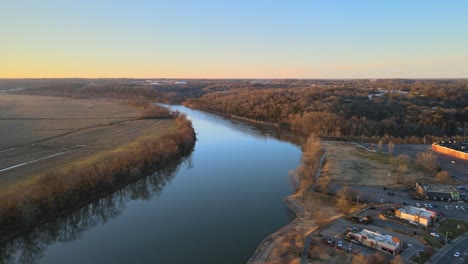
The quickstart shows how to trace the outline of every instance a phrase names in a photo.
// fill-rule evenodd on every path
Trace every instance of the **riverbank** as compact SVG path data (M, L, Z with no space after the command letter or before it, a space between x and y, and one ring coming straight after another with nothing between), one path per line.
M257 248L253 255L248 262L249 264L272 263L299 263L301 255L303 251L309 251L305 248L304 243L309 235L313 232L319 230L325 224L343 215L336 211L335 202L333 197L315 192L312 188L312 184L317 181L322 169L326 154L326 151L317 150L311 153L311 148L317 148L315 141L312 145L309 137L308 144L304 149L302 164L296 171L304 170L304 164L308 164L316 169L312 174L309 168L308 175L310 176L302 179L298 189L295 193L286 197L284 201L288 208L295 213L296 217L292 222L265 238ZM321 153L320 159L317 162L317 153Z
M19 186L10 187L1 193L0 210L0 241L6 241L24 232L64 214L93 200L97 199L134 181L154 171L164 169L166 165L190 154L193 149L196 139L195 133L192 127L191 121L182 114L173 119L175 129L170 133L158 134L145 134L136 141L108 152L104 155L94 156L84 163L64 170L51 172L37 177L27 183L23 183ZM148 114L145 118L151 118Z

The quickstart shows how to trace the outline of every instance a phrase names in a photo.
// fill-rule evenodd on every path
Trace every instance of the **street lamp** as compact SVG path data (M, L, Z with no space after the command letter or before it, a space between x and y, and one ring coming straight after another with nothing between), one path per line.
M336 233L334 237L335 239L335 250L337 246L337 236Z
M351 256L352 246L352 242L350 242L348 250L349 252L349 263L351 263Z
M357 207L359 207L359 195L357 195Z
M445 242L447 245L448 239L448 234L450 233L451 235L451 232L447 231L446 234Z

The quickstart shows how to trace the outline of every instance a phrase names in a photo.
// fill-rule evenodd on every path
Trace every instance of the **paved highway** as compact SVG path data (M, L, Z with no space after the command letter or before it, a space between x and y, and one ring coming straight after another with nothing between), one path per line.
M463 263L468 264L468 235L464 235L464 236L460 238L450 246L442 249L443 250L432 257L427 263L443 264L454 263L459 264ZM461 253L460 257L455 257L454 255L457 251Z

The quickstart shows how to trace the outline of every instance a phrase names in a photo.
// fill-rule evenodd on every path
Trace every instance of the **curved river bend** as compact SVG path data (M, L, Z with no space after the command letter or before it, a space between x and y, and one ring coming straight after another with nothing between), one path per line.
M71 263L246 263L262 240L275 231L293 220L294 216L281 201L293 191L288 182L288 171L298 167L301 154L301 149L290 141L293 137L268 127L231 120L215 115L178 106L172 108L186 113L193 123L198 139L192 155L184 161L169 168L164 172L153 174L125 187L120 190L3 245L0 252L0 258L8 262Z

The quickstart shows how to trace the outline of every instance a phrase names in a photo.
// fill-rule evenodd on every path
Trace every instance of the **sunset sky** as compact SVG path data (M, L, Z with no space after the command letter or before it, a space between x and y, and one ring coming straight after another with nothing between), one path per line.
M230 1L210 0L120 1L116 0L16 0L0 2L0 78L110 77L175 78L402 78L468 78L468 1L390 0L385 1L279 0L275 1L245 0Z

